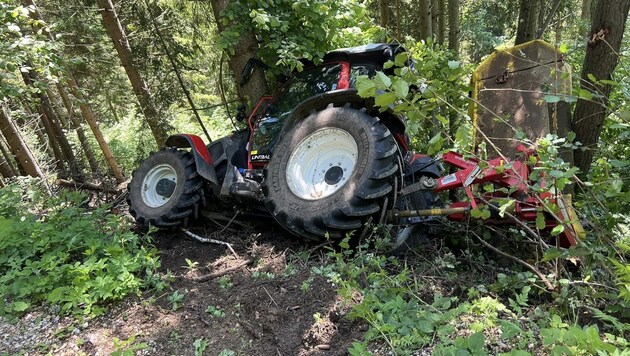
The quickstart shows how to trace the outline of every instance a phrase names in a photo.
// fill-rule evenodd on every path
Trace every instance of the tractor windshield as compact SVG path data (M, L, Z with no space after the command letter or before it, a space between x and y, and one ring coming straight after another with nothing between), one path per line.
M254 128L252 155L252 162L259 158L262 160L267 160L278 139L278 135L282 128L285 120L299 103L315 95L338 89L337 86L342 67L340 63L335 63L307 69L299 73L281 89L276 98L269 106L262 117L257 122Z

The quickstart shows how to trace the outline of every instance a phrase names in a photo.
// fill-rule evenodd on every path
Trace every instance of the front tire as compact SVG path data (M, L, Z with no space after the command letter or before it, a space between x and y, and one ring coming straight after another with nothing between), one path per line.
M172 148L168 148L152 154L133 172L131 181L128 188L129 192L128 200L130 213L136 220L138 224L146 226L150 225L163 228L168 228L187 225L190 220L197 218L201 209L205 207L206 203L203 178L197 173L193 155L188 152Z
M343 237L346 232L360 228L374 215L378 223L379 212L386 207L389 196L393 194L393 178L398 170L396 157L397 145L389 130L378 119L348 107L329 107L324 110L312 114L294 126L281 140L276 148L266 171L266 177L263 189L267 208L281 225L298 236L311 239L320 239L327 235L334 238Z

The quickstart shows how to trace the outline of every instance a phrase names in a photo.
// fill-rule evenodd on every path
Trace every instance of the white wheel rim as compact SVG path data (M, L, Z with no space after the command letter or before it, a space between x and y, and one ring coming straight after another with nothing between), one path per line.
M165 192L163 186L165 182L161 180L167 180L176 184L177 180L177 174L174 168L168 164L160 164L150 170L143 180L142 187L142 194L141 194L143 202L148 206L152 208L160 207L166 204L171 199L174 188Z
M289 188L294 195L306 200L316 200L325 198L333 194L346 185L354 171L358 156L358 148L355 140L347 131L337 128L323 128L314 132L301 141L293 151L287 164L286 177Z

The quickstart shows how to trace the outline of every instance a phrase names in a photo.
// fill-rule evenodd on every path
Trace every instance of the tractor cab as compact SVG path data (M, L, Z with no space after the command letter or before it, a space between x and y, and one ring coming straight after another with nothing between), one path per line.
M331 103L331 98L343 98L342 102L347 102L349 95L356 96L356 78L360 75L374 76L377 71L383 70L383 64L389 60L393 60L396 54L404 52L404 48L397 44L372 44L356 47L340 49L328 53L324 56L321 64L316 64L307 60L302 60L305 68L300 72L295 72L274 97L263 97L250 116L248 122L252 135L249 145L249 168L263 168L269 161L273 151L283 132L312 111L322 109L322 102Z

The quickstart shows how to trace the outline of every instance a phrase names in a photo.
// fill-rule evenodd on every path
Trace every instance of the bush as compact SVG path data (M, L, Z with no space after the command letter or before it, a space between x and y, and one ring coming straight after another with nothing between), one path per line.
M156 249L143 244L143 238L129 231L130 224L125 218L108 213L108 206L88 210L81 205L87 198L80 193L62 191L58 197L45 197L35 189L13 184L0 189L0 297L4 302L0 308L0 315L13 315L25 311L33 305L43 303L58 305L63 313L94 315L104 312L104 304L109 301L118 300L131 293L137 293L150 282L143 281L144 276L153 276L153 272L159 265Z

